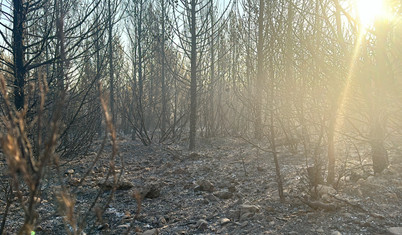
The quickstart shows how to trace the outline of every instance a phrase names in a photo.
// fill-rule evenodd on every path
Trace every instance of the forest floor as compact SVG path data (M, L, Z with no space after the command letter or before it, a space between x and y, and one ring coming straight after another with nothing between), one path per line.
M390 152L390 167L381 174L373 176L347 173L339 182L337 190L326 186L320 186L311 192L306 182L306 161L302 155L280 152L278 156L284 185L285 202L280 202L278 194L273 157L268 153L257 154L256 148L241 140L232 138L203 140L195 153L187 151L186 146L154 144L150 146L144 146L138 141L133 141L127 138L118 139L119 151L124 160L124 164L116 160L117 169L124 167L123 174L114 197L102 216L102 221L88 218L86 222L93 225L93 230L85 232L92 234L123 234L129 229L131 234L322 234L393 234L388 231L394 229L394 234L398 234L396 227L402 227L402 153ZM76 195L75 199L76 211L88 209L101 187L108 188L103 182L108 168L111 145L105 147L105 153L82 185L74 188ZM63 217L54 215L54 205L51 193L42 195L38 210L42 218L36 230L38 234L59 234L63 227ZM94 160L96 154L92 153L83 158L70 162L65 171L72 189L77 180ZM21 213L16 204L11 210L7 223L8 228L17 227L21 220ZM138 202L135 198L136 193L140 198L140 209L138 214ZM106 190L100 195L104 197L110 194L111 190ZM313 200L310 196L316 193L317 197ZM4 202L0 202L0 208L4 207Z

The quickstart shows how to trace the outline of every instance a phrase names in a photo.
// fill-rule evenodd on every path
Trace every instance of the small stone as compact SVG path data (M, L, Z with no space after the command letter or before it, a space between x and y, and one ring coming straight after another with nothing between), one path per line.
M361 178L357 180L357 184L361 185L365 183L365 180L362 178Z
M117 226L117 228L124 229L128 229L130 226L129 222L128 224L124 224Z
M188 156L189 159L194 160L198 160L200 158L200 154L194 152L192 153Z
M259 212L259 207L254 205L242 204L244 205L240 205L240 214L251 213L255 213Z
M200 191L213 192L214 190L214 185L212 183L207 180L203 180L198 182L198 186L195 188L194 189L195 192Z
M114 214L118 213L116 208L111 207L106 209L105 214Z
M215 196L221 199L229 199L234 195L230 192L226 191L217 191L219 192L215 192L214 195Z
M72 186L76 186L80 184L81 180L80 182L80 179L72 177L72 178L69 179L68 184Z
M68 171L67 169L67 174L73 174L74 173L74 169L69 169Z
M152 199L157 198L159 197L161 192L161 188L159 184L155 183L150 183L152 184L143 185L145 186L140 187L139 191L140 192L136 191L136 194L140 194L138 195L142 198L140 199L148 198Z
M109 225L107 223L105 224L100 225L96 228L99 230L108 229L109 227Z
M205 199L209 202L207 203L211 202L215 202L218 201L216 196L215 196L211 194L207 194L206 196L205 194Z
M167 224L167 222L165 218L166 217L161 217L158 219L158 223L159 225L163 225Z
M321 200L325 202L329 202L328 203L332 201L331 199L333 198L327 194L323 194L321 197Z
M236 187L233 185L232 185L228 187L228 191L232 193L236 192Z
M320 233L324 233L325 232L323 228L321 227L317 229L316 232Z
M228 210L226 214L227 216L233 220L238 220L240 217L240 211L238 210L230 209L232 210Z
M148 230L142 233L142 235L158 235L159 233L157 229L150 229L152 230Z
M272 221L268 224L271 226L275 225L275 221Z
M275 208L274 208L270 206L266 206L265 209L266 212L272 213L276 211Z
M160 196L160 187L157 185L153 184L148 188L148 192L145 194L145 198L148 198L152 199L157 198Z
M219 220L219 222L221 225L225 225L231 222L231 220L227 218L223 218Z
M333 231L332 230L331 235L343 235L338 231Z
M318 193L320 195L329 194L327 195L335 194L337 193L335 189L329 186L323 185L317 185L317 187L316 188L314 187L312 188L312 192L315 192L316 189Z
M364 177L359 174L355 172L352 172L350 176L349 175L349 179L353 182L357 182L358 180L363 178Z
M174 175L179 175L188 174L188 170L181 168L177 168L179 169L175 169L172 173Z
M385 216L377 213L372 213L371 215L377 218L381 219L385 219Z
M371 227L371 226L370 222L365 221L367 222L362 221L361 220L359 224L363 227Z
M391 227L387 229L390 234L395 235L402 235L402 227Z
M120 218L120 217L124 217L124 213L118 212L116 212L115 215L116 216Z
M126 211L122 218L122 220L127 220L131 219L131 213L128 211Z
M206 220L202 219L198 220L196 224L196 228L200 230L204 230L208 228L208 222Z
M247 221L245 221L241 223L240 226L242 227L246 227L247 226L249 222Z
M134 187L134 185L130 182L126 181L122 181L118 183L117 190L128 190Z
M374 176L370 176L365 180L368 182L373 183L375 179L375 177Z
M342 214L344 215L343 216L347 218L351 218L352 216L352 214L347 212L346 212Z
M255 214L253 213L243 213L245 214L241 214L240 219L240 221L244 221L249 219L250 218Z
M105 182L98 183L98 185L99 187L104 189L105 190L112 190L115 186L116 188L116 190L127 190L131 189L134 185L130 182L122 180L118 182L114 183L112 179Z
M387 193L385 195L391 199L398 200L399 198L397 194L392 192Z

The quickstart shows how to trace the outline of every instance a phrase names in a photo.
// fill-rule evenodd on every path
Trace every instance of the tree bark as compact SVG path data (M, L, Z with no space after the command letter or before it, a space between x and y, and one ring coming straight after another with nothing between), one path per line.
M195 147L196 132L197 102L197 55L196 48L197 50L196 39L197 35L196 34L196 0L191 0L191 23L190 27L191 41L191 52L190 56L191 64L191 73L190 96L190 124L189 149L194 151Z
M256 83L255 108L255 138L257 139L261 139L263 134L262 121L262 89L264 77L263 67L264 65L264 57L263 53L264 47L264 33L263 35L264 27L264 6L265 2L264 0L260 0L259 3L258 27L257 55L257 76Z
M371 145L373 165L373 169L375 173L380 173L389 166L387 150L384 145L384 141L386 137L386 128L387 124L386 115L387 112L386 107L386 88L387 84L390 80L390 74L386 64L387 58L386 53L386 49L388 29L387 23L380 20L375 26L375 33L377 38L375 50L377 57L377 72L374 78L374 90L373 109L371 123Z
M111 0L108 0L108 27L109 47L109 75L110 95L110 109L112 117L112 122L115 126L116 124L114 106L114 75L113 54L113 29Z
M161 76L161 82L162 88L161 86L162 98L162 107L161 134L161 138L165 138L166 133L167 117L167 100L166 95L167 97L166 90L165 67L165 16L165 0L161 0L162 16L162 36L161 41L162 39L161 46L162 67Z
M24 62L25 53L24 44L24 37L25 31L24 26L26 19L26 10L24 6L24 0L13 0L13 13L14 17L13 22L13 55L14 65L13 69L14 77L14 105L17 110L21 110L24 106L25 98L25 94L24 89L26 72Z

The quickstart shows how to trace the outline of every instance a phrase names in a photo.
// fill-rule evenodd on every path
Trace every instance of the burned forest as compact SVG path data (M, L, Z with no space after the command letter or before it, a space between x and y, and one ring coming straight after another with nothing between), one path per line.
M402 235L402 0L69 0L0 0L0 235L13 234L142 234L147 235L178 234L387 234Z

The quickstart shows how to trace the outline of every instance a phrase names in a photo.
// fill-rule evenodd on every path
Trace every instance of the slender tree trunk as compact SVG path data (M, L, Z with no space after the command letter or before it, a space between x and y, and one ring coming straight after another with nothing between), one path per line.
M211 24L210 45L211 66L210 69L210 85L209 110L209 114L207 118L207 136L213 136L215 131L215 119L215 107L214 103L215 79L215 60L214 39L213 41L214 35L214 15L213 4L213 0L211 0L211 13L210 11L211 17Z
M328 149L328 172L327 181L329 184L333 184L335 179L335 159L336 161L335 154L335 142L334 144L335 139L334 137L335 131L336 117L330 117L327 138L328 146L327 151ZM337 113L333 114L331 115L337 115Z
M263 67L264 65L264 57L263 53L264 47L264 37L263 33L264 29L264 6L265 2L264 0L260 0L259 3L258 27L257 52L257 78L256 83L255 108L256 106L255 113L255 139L261 139L263 134L262 121L262 89L264 77Z
M56 4L57 8L56 10L57 14L57 21L56 25L57 29L57 36L58 50L58 54L57 56L59 57L58 64L58 76L57 80L60 94L65 91L64 90L64 75L65 77L64 64L66 59L65 52L64 28L64 13L63 4L62 0L57 0Z
M161 134L161 138L165 138L166 133L167 117L167 99L166 89L165 68L165 16L165 0L161 0L162 16L162 29L161 56L162 62L161 81L162 85L161 89L162 95L162 105Z
M110 100L110 107L112 118L112 122L115 126L116 124L115 116L114 103L114 75L113 54L113 32L112 11L111 0L108 0L108 26L109 46L109 70Z
M275 166L276 178L277 185L279 197L281 202L284 202L285 200L283 189L283 184L280 167L278 157L276 145L275 116L277 115L276 111L275 102L276 95L275 94L275 81L276 75L274 71L274 63L273 59L274 49L274 39L269 40L269 52L272 57L269 61L269 81L267 84L269 87L267 99L268 106L270 111L269 116L270 114L269 121L269 137ZM270 11L268 16L271 20L272 14L272 10ZM272 3L268 3L269 10L272 5ZM272 20L268 23L272 24ZM267 26L267 32L269 29Z
M333 184L335 180L335 163L336 159L335 152L335 131L339 106L339 95L335 94L335 95L328 98L335 101L331 104L332 107L330 111L329 124L328 123L327 141L328 145L327 148L328 154L327 152L328 162L328 170L327 181L329 184ZM337 29L337 34L338 42L343 46L342 28L341 23L340 11L340 7L339 2L335 0L336 9L335 14Z
M248 32L246 36L247 37L246 50L246 79L247 87L249 87L247 96L249 97L253 97L252 90L250 85L251 81L251 72L252 70L251 57L251 11L250 9L247 14L247 32ZM246 105L246 109L252 111L250 112L254 111L253 108L248 107L248 105ZM250 128L249 123L251 122L247 122L247 128L245 128L246 133L247 133L247 129ZM249 2L246 4L251 5L250 0L246 1Z
M334 102L330 105L332 106L330 113L327 137L328 147L328 171L327 182L332 185L335 181L335 165L336 161L335 150L335 131L336 125L338 118L338 114L340 107L341 97L341 93L335 88L332 89L337 93L332 96L328 98ZM340 58L343 58L346 51L346 48L344 42L342 26L341 15L341 7L338 0L334 0L335 5L336 9L335 10L335 14L337 33L337 38L341 48L342 48Z
M13 69L14 77L14 103L17 110L21 110L24 106L25 96L24 89L26 72L24 62L25 53L24 42L25 31L24 26L26 19L26 10L24 7L24 0L13 0L13 13L14 17L13 22L13 55L14 65Z
M321 3L322 0L318 0L313 3L315 7L314 26L314 39L315 45L312 51L315 58L321 58L322 32L322 20L320 15ZM317 178L322 175L322 161L319 156L319 154L316 154L318 147L314 147L313 153L314 163L314 168L316 171L315 179L319 179ZM313 68L312 68L314 72L314 78L318 80L322 78L320 78L321 69L318 62L314 61L313 62ZM321 140L321 134L318 143L317 141L317 146L318 146ZM326 124L325 123L321 123L321 127Z
M272 149L275 167L276 176L276 180L278 185L278 191L281 202L285 202L285 199L283 191L283 185L280 168L277 152L276 147L276 141L274 116L277 114L275 114L274 99L275 98L274 91L275 91L274 86L274 78L275 76L273 72L271 72L270 79L271 79L270 90L270 98L269 102L270 112L270 136L269 134L270 141L272 145L271 149ZM271 71L273 71L272 64L271 62Z
M138 127L138 121L135 114L139 109L138 110L138 105L137 100L138 100L137 95L138 84L137 83L137 75L136 77L137 71L137 63L136 65L137 57L137 46L134 46L133 44L132 53L132 78L133 81L132 86L133 84L132 91L132 96L134 100L133 105L132 103L131 111L133 115L134 118L133 123L136 126L134 127ZM133 128L132 131L132 140L135 140L136 138L137 133L136 132L136 128Z
M386 136L386 128L387 124L386 115L387 111L386 108L386 86L390 81L390 75L386 64L387 58L386 53L387 33L387 23L379 21L376 26L375 33L377 38L375 50L376 50L377 61L377 73L374 79L374 90L373 109L371 123L371 143L373 166L374 173L380 173L389 166L387 151L384 145L384 141Z
M190 126L189 147L190 151L195 149L196 130L197 110L197 57L196 32L196 0L191 0L191 23L190 27L191 41L191 59L190 57L191 63L191 74L190 97Z
M96 74L98 82L100 81L101 75L101 63L100 50L100 46L99 41L101 40L100 37L99 17L100 17L98 10L97 9L96 16L96 22L95 43L95 48L96 68ZM102 128L102 115L101 104L100 100L95 104L96 106L96 113L98 117L97 116L96 123L96 130L99 136L103 133ZM97 83L96 88L97 93L96 96L100 92L98 84Z
M143 70L142 72L143 64L142 45L141 41L142 37L142 10L143 2L144 1L140 0L139 4L138 13L137 37L137 43L138 63L138 98L137 111L139 118L140 131L145 131L145 126L143 120L143 103L142 105L143 97Z

